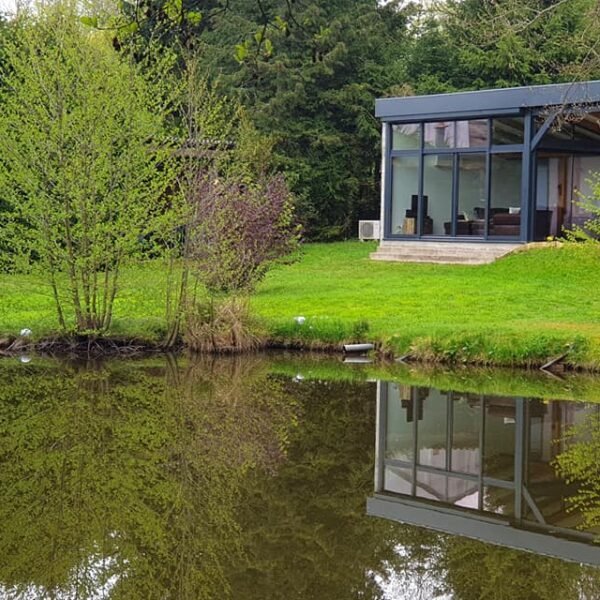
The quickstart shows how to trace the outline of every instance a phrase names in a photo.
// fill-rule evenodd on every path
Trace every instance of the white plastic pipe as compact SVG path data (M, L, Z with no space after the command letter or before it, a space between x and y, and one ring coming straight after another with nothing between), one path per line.
M370 343L364 343L360 344L346 344L343 346L344 352L366 352L374 349L374 344Z

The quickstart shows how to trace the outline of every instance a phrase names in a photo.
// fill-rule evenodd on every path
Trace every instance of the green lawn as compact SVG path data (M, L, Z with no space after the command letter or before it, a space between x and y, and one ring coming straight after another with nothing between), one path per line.
M501 364L536 363L568 350L573 363L600 366L600 256L573 246L521 252L485 266L428 265L369 261L368 255L374 248L374 244L347 242L331 244L312 244L305 246L301 260L291 265L278 267L269 274L252 301L257 313L263 317L270 332L275 338L307 343L320 341L365 340L381 341L397 353L410 353L421 358L440 358ZM164 332L164 269L157 262L126 270L115 310L114 334L155 338ZM46 336L56 327L50 290L33 277L2 275L0 279L0 332L12 334L27 326L39 336ZM306 322L300 326L295 324L294 316L305 316Z

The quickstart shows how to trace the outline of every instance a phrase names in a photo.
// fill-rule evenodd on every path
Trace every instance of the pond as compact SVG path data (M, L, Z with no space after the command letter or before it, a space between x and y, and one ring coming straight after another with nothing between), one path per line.
M36 357L7 358L0 360L0 599L230 599L234 600L459 599L600 599L600 416L600 379L575 374L556 378L522 372L421 370L409 367L343 363L341 359L273 354L230 358L188 358L166 356L134 360L81 361Z

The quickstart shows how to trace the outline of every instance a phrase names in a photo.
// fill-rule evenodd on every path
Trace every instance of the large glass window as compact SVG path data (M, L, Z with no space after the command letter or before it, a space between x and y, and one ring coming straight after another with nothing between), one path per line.
M509 117L399 124L393 124L391 161L392 181L391 221L388 231L392 236L435 236L520 238L522 221L521 208L522 151L508 146L521 146L524 141L525 117Z
M452 148L455 144L455 122L451 121L439 122L425 123L424 128L424 136L425 148Z
M486 206L487 202L486 177L486 157L485 153L459 155L458 207L456 229L456 236L478 236L483 237L485 233Z
M524 140L524 121L523 117L509 117L505 118L499 118L493 119L492 132L492 141L493 145L523 144Z
M392 150L409 150L420 149L421 145L421 123L407 123L405 124L396 124L392 126Z
M474 120L456 122L456 141L455 146L459 148L473 148L486 147L488 144L489 134L488 119L476 119Z
M392 188L391 233L395 235L417 235L417 217L419 182L419 156L402 156L392 158Z
M422 233L426 235L431 234L440 236L452 234L452 203L453 181L453 166L454 156L450 154L441 154L424 156L423 175L423 222Z
M504 237L514 238L520 236L521 226L521 190L522 168L522 153L509 153L507 154L494 154L491 158L491 187L489 236Z

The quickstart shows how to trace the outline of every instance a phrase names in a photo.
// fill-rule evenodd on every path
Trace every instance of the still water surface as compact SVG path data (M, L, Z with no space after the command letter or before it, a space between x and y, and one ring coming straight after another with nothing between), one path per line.
M339 600L354 599L567 600L600 598L600 489L600 402L600 381L585 377L552 381L516 374L481 372L439 373L377 368L280 356L191 360L165 357L133 361L78 362L36 358L25 364L13 359L0 360L0 599L126 599Z

